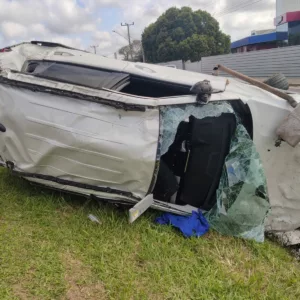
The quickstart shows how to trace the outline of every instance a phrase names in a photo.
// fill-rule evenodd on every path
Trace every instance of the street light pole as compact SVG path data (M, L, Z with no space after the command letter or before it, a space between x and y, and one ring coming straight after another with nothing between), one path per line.
M117 34L122 37L128 42L128 39L118 32L114 30L112 32L116 33Z

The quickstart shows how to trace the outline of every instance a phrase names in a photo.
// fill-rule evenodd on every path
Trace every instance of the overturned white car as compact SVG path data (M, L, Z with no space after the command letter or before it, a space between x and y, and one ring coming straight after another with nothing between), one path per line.
M300 180L298 175L300 162L300 152L298 147L293 148L286 143L277 144L276 129L292 109L286 101L259 88L231 79L227 82L225 78L190 72L154 65L113 60L53 43L30 42L3 49L0 54L0 164L32 182L61 190L104 199L113 203L140 205L130 216L133 220L149 205L154 208L179 214L188 214L199 208L206 212L213 227L222 232L261 240L267 214L267 230L278 231L290 231L300 227ZM205 80L209 81L213 90L209 93L190 87Z

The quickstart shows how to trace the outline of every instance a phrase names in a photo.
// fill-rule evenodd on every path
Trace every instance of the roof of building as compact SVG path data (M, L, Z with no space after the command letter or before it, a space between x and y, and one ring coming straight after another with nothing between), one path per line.
M258 35L266 34L274 32L276 32L276 28L274 28L270 29L256 30L252 30L251 32L251 36Z
M286 32L274 32L270 33L258 35L255 35L247 37L243 39L231 43L231 49L238 48L244 46L250 45L263 43L276 41L280 41L287 40L288 38L288 33Z

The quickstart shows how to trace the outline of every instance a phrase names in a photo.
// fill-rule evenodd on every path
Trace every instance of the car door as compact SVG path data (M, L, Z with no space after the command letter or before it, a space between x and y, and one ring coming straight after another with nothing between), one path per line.
M136 97L125 96L112 91L100 90L37 77L27 74L9 72L0 79L0 123L5 126L6 132L0 132L0 160L21 176L37 181L42 180L44 184L51 185L61 189L85 189L105 197L112 197L122 196L132 199L141 199L146 195L150 187L154 172L159 135L159 111L156 106L136 104L141 101Z

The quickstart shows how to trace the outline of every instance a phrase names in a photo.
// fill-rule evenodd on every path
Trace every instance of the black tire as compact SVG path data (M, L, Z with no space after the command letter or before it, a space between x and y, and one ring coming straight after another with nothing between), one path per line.
M264 83L275 88L283 90L288 90L289 88L289 84L287 79L283 74L279 73L274 75L268 79L264 81Z

